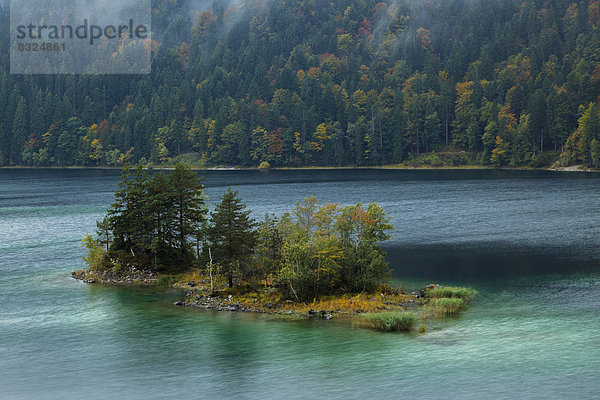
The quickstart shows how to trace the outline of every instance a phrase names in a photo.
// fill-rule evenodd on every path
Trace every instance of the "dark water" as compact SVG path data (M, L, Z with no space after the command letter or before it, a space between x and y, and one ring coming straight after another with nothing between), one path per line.
M240 171L209 171L203 173L211 203L229 186L235 187L258 219L266 212L280 213L291 210L294 202L314 193L321 201L348 203L378 201L392 217L396 231L386 247L396 280L415 288L430 282L472 285L482 293L471 308L460 317L432 327L427 335L383 334L355 329L339 322L273 323L255 319L254 315L204 312L171 306L178 292L88 286L68 278L71 271L82 267L80 242L84 233L90 232L111 202L119 172L76 170L0 170L0 399L128 398L139 399L170 398L398 398L405 395L427 398L597 398L600 390L600 176L593 174L510 171L395 171L377 170L244 172Z

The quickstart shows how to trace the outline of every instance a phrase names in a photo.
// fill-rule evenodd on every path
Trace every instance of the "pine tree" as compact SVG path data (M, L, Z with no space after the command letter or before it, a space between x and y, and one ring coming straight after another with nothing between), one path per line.
M177 236L174 232L173 222L176 218L176 214L173 205L173 191L168 177L163 172L157 172L148 183L146 206L146 214L152 227L151 232L152 234L149 243L149 248L153 255L153 263L155 270L158 266L159 253L162 262L163 255L170 258L169 250L177 240Z
M168 175L158 172L151 178L139 165L133 174L128 167L124 168L118 190L115 194L115 201L104 220L98 224L99 234L109 241L111 233L113 238L109 250L120 256L132 257L135 263L141 265L153 264L155 269L167 269L171 271L179 271L190 266L194 256L190 239L197 241L200 237L201 226L205 223L207 210L204 205L205 201L201 179L185 165L179 163L173 172Z
M101 244L105 246L107 252L108 252L111 241L112 236L110 220L106 216L100 221L96 222L97 229L96 233L98 237Z
M108 219L112 227L114 238L112 250L127 250L131 251L132 247L143 244L143 238L148 236L148 228L147 223L148 217L144 205L146 198L148 177L146 172L139 166L133 175L128 167L124 167L121 177L120 188L115 194L115 201L108 213Z
M10 161L15 164L20 164L21 160L21 153L23 145L27 138L28 133L27 116L27 108L25 98L21 97L19 100L15 113L13 121L12 132L10 147Z
M187 242L188 237L197 237L200 227L204 223L207 211L204 205L205 201L203 194L204 187L196 173L183 164L179 163L171 175L170 180L173 198L173 202L172 206L175 211L174 231L177 235L179 241L178 246L182 254L186 252Z
M253 251L256 240L256 234L254 230L255 223L254 220L249 218L250 211L245 210L246 207L237 196L239 192L233 191L229 188L225 194L220 197L221 203L216 205L214 212L211 213L211 221L207 231L208 245L211 249L213 258L221 265L225 274L227 275L229 287L233 287L233 277L240 272Z

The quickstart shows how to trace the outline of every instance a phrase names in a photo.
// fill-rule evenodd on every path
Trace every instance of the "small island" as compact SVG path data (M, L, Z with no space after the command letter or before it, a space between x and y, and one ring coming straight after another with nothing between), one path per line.
M173 286L186 290L185 297L174 304L223 311L241 311L267 314L269 319L290 320L309 318L346 318L358 326L384 331L413 331L426 332L428 320L457 314L469 304L477 292L471 288L443 287L433 284L415 292L407 292L389 285L390 269L379 243L390 239L389 233L393 228L382 207L375 203L341 206L335 203L318 204L314 195L296 203L291 213L281 215L267 214L261 222L254 221L236 192L228 188L212 212L207 209L202 180L184 164L178 164L171 173L157 172L151 176L142 168L124 168L114 202L102 221L98 221L96 236L86 235L82 241L88 252L84 258L89 268L72 273L74 277L88 283Z

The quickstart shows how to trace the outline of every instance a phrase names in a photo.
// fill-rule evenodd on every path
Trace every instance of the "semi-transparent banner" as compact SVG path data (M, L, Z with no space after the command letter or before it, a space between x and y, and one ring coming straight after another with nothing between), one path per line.
M10 0L10 73L15 74L149 74L151 67L151 17L150 0Z

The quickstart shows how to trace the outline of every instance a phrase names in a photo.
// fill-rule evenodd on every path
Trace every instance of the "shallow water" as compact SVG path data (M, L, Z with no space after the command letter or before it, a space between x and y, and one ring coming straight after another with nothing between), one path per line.
M203 173L211 203L229 186L235 187L258 219L268 211L278 214L291 210L294 202L314 193L320 200L344 203L378 201L392 217L396 231L386 249L396 280L413 289L431 282L471 285L481 292L471 308L460 317L431 326L427 335L378 333L355 329L339 321L281 323L258 320L252 314L216 313L171 306L178 291L101 287L83 284L68 277L71 271L82 267L80 242L84 233L90 232L111 202L119 172L88 170L0 170L0 397L8 399L120 398L143 399L183 397L188 398L396 398L407 395L428 398L598 398L600 369L600 175L532 171L387 171L383 170L303 171L208 171Z

